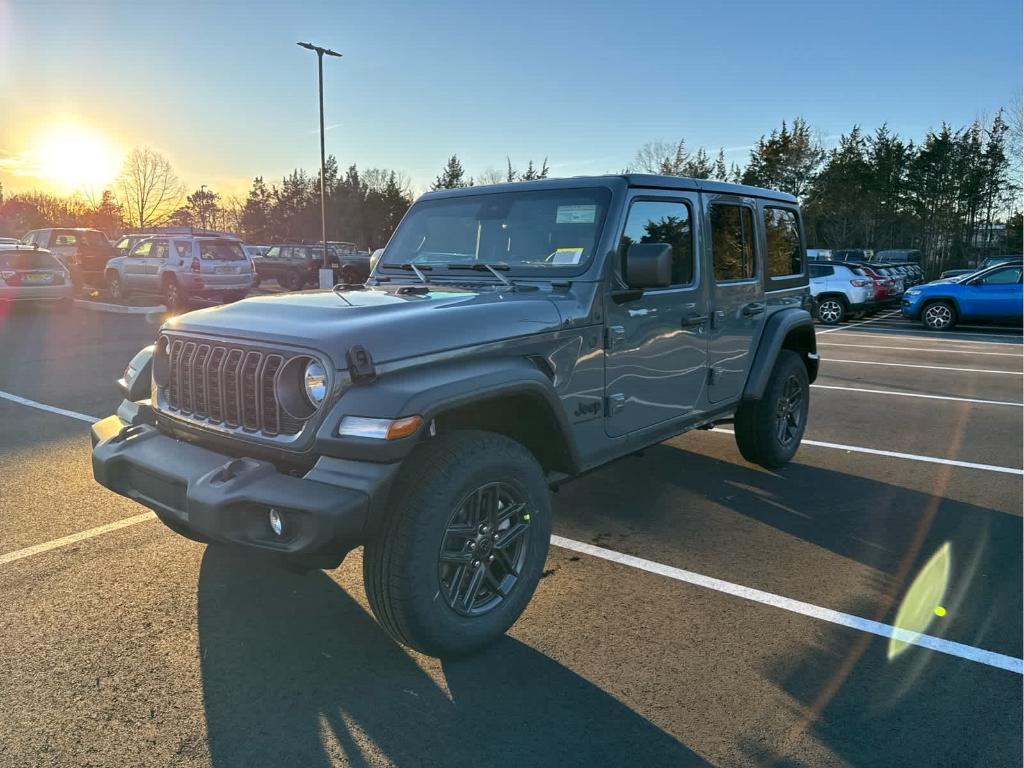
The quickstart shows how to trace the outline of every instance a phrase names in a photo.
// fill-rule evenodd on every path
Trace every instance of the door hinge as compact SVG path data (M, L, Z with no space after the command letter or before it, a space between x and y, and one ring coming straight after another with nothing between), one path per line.
M605 350L613 350L617 345L621 344L625 339L625 326L617 325L606 327L605 334Z
M625 405L626 401L625 395L622 393L613 393L606 397L606 416L613 416L619 413Z

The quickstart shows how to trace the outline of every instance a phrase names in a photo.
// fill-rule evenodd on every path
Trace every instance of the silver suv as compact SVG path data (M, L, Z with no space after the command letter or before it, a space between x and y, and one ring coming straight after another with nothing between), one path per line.
M225 238L196 238L180 236L146 238L141 241L125 256L119 256L106 262L106 285L115 301L122 301L132 294L149 294L162 296L169 310L186 306L191 299L197 298L218 301L237 301L245 298L253 284L253 264L242 248L241 241Z
M176 235L149 237L137 243L127 255L110 259L106 267L106 284L114 300L121 301L133 294L148 294L162 296L169 310L184 308L194 298L219 301L234 301L244 298L253 284L254 266L243 250L242 242L231 238Z

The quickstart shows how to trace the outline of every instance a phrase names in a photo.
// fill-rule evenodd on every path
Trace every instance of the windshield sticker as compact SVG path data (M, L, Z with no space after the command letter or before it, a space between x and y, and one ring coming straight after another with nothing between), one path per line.
M561 205L557 207L556 216L556 224L593 224L596 219L596 214L597 206L592 204L590 205Z
M575 265L580 263L584 252L584 248L558 248L552 256L552 264L557 265Z

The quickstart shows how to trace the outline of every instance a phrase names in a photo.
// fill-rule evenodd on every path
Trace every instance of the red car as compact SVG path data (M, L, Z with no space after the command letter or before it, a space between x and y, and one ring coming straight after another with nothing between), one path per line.
M896 298L890 296L894 283L892 279L881 274L867 264L861 263L856 264L867 276L871 278L873 285L873 302L874 306L871 311L876 311L889 302L891 298Z

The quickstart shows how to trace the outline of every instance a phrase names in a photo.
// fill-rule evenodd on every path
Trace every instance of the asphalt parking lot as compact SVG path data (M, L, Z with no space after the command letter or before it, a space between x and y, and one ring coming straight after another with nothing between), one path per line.
M297 575L222 547L205 547L172 534L132 502L101 489L91 477L87 418L109 415L120 400L113 383L134 351L153 339L157 317L74 310L68 314L18 310L0 320L0 766L652 765L777 766L1020 766L1022 761L1022 342L1020 330L965 327L933 334L890 314L819 331L822 373L814 387L806 442L791 465L773 473L743 462L727 429L684 435L577 480L555 495L555 544L535 599L504 641L473 659L445 664L398 647L373 623L364 599L358 550L336 571ZM924 594L925 619L915 643L892 629Z

